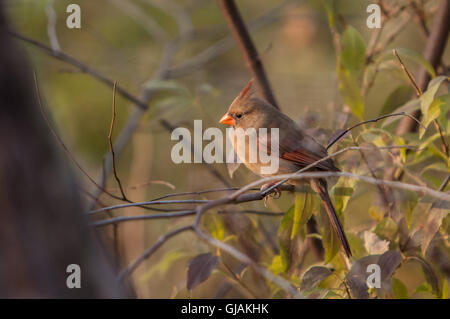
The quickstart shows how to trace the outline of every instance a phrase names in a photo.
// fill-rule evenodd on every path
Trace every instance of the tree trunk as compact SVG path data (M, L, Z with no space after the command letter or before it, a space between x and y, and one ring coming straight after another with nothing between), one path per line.
M56 144L40 113L37 99L33 87L31 68L27 65L26 60L8 33L3 8L0 4L0 60L2 65L0 75L0 268L0 298L37 298L107 298L128 297L129 289L119 283L116 273L96 234L90 228L75 184L76 180L64 160L61 150ZM81 288L68 289L66 282L69 275L66 271L69 264L78 264L81 270L80 277Z

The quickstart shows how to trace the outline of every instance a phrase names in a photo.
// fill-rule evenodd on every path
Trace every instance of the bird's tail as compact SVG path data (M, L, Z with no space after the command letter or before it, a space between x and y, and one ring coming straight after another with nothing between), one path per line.
M325 208L330 220L334 230L338 237L342 247L348 258L352 255L349 243L346 237L343 227L338 218L336 211L328 193L326 180L321 179L315 179L311 181L311 185L314 191L317 192L324 204Z

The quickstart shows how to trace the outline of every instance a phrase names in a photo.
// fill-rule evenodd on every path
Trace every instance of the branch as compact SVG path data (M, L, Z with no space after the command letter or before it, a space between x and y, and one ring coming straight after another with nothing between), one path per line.
M230 184L224 176L217 170L213 164L202 162L212 175L220 181L221 181L224 186L228 187L232 186ZM170 123L163 119L160 119L160 124L170 132L171 132L176 128L170 124ZM193 147L194 151L196 150L195 146L194 148ZM193 145L193 143L191 140L191 144Z
M95 222L94 221L91 225L95 227L107 226L108 225L131 221L146 220L158 219L175 218L195 215L196 211L194 210L186 210L184 211L176 212L160 214L147 215L131 216L123 216L111 218Z
M430 34L425 45L424 54L425 59L435 68L439 65L448 39L450 24L450 0L441 0L437 9L431 29ZM408 132L414 131L416 127L415 123L409 119L402 119L399 124L396 131L396 135L403 135ZM421 68L417 76L417 83L419 88L423 91L426 87L430 79L429 75L425 69ZM420 110L418 110L413 113L413 117L420 118Z
M132 216L126 216L114 217L107 219L91 223L91 225L95 227L99 227L131 221L151 220L156 219L166 219L184 217L188 216L192 216L196 214L196 210L181 210L183 211L165 213L163 214L142 215ZM222 210L217 213L222 214L246 214L263 216L276 217L280 217L284 216L285 212L268 212L264 211L244 210Z
M423 93L422 89L419 87L414 78L408 70L402 61L396 50L394 48L393 52L394 54L397 58L400 64L402 69L405 73L416 91L416 96L421 97ZM448 158L449 156L449 148L444 137L442 130L436 118L433 121L437 132L440 136L442 145L443 152L445 153Z
M236 40L248 67L249 67L264 99L275 107L279 108L272 91L263 66L259 55L248 31L236 5L234 0L219 0L219 4L230 29Z
M139 257L119 274L119 279L122 280L127 276L133 272L142 262L148 258L155 252L169 239L181 233L192 229L192 224L187 226L181 227L167 233L158 239L158 241L153 245L143 254Z
M284 290L295 298L304 298L304 296L291 284L280 276L275 275L269 270L265 268L260 266L250 258L233 247L208 235L201 231L197 225L193 225L193 229L198 236L205 241L210 244L226 252L240 261L250 266L258 273Z
M10 34L15 37L42 50L49 55L61 61L69 64L77 68L82 72L90 75L106 85L112 89L114 85L114 81L110 80L94 69L88 66L82 62L71 56L61 51L55 51L51 48L44 44L13 31L9 31ZM137 106L143 109L147 109L147 103L144 102L138 99L131 94L120 86L117 87L117 92L126 99L132 102Z
M419 120L413 116L404 112L400 112L398 113L394 113L381 116L374 119L363 121L356 124L346 129L337 136L337 137L333 138L331 142L329 142L326 148L327 150L338 141L343 137L350 131L355 128L365 124L376 122L382 119L395 116L405 116L415 121L420 125L423 126Z
M193 204L206 203L210 201L211 200L167 200L165 201L152 201L136 202L124 204L120 204L112 206L99 208L100 209L90 211L88 214L93 215L100 212L106 211L123 208L134 207L141 207L147 205L155 205L176 204Z
M104 189L104 188L97 183L95 181L78 162L69 150L62 139L57 133L55 129L52 126L44 110L42 103L36 72L34 71L33 76L35 87L36 94L40 111L49 129L58 142L64 150L66 154L69 158L77 167L88 179L92 183L101 191L104 192L111 197L120 200L120 198Z
M115 159L115 155L112 140L112 136L116 115L115 101L116 91L117 81L114 82L113 91L112 112L112 116L109 133L108 136L108 142L112 159L113 171L114 176L117 182L119 188L122 195L123 200L128 200L125 194L123 189L122 184L119 178L116 170Z
M246 191L248 186L250 188L266 183L276 181L283 179L301 180L313 178L324 178L336 176L339 177L344 177L356 179L370 184L379 185L386 185L393 188L402 189L425 194L435 198L450 201L450 194L442 192L426 187L400 182L378 179L346 172L305 172L303 173L298 173L278 175L278 176L264 178L249 184L230 196L233 199L239 195L242 191Z
M169 76L172 78L176 78L187 75L200 69L204 65L210 62L215 58L225 53L233 47L236 43L232 35L226 36L209 47L205 49L190 59L175 66L169 71ZM274 21L279 18L281 9L285 7L289 3L293 0L287 0L260 16L249 22L248 27L249 30L256 30Z

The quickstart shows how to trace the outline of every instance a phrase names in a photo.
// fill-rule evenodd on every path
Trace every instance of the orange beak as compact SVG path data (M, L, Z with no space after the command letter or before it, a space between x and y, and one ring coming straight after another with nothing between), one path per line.
M230 113L226 113L220 120L219 123L224 124L230 125L233 126L235 125L235 120L228 114Z

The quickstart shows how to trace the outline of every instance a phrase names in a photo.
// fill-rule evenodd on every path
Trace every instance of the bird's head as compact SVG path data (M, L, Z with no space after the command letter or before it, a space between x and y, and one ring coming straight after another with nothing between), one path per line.
M270 108L272 107L265 102L257 98L253 97L254 93L252 88L253 80L250 80L249 82L241 91L231 104L227 112L220 120L219 123L229 125L238 128L246 129L251 127L258 128L264 119L266 112L267 104Z

